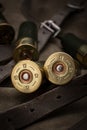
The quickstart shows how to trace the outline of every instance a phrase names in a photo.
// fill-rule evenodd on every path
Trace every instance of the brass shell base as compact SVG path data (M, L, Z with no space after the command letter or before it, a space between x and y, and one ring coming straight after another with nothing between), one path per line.
M68 83L73 77L75 73L75 66L73 58L71 56L64 52L57 52L53 53L53 54L49 56L44 65L44 69L46 74L47 79L51 82L58 85L62 85Z
M42 80L42 74L39 67L35 62L28 60L24 60L20 61L20 62L16 64L12 71L11 75L11 79L14 87L21 92L26 93L31 93L35 91L40 87Z
M36 61L39 59L38 49L37 51L36 46L33 45L32 40L31 38L26 38L26 37L22 39L17 42L18 46L15 48L14 53L14 60L17 62L21 60L28 59Z

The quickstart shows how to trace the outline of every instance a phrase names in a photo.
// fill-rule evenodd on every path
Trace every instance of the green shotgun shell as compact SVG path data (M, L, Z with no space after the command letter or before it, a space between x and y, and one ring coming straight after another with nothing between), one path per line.
M68 54L64 52L56 52L52 54L46 59L48 60L46 60L44 65L44 69L47 79L52 83L58 85L62 85L67 83L71 80L72 80L75 74L75 64L73 58Z
M37 59L38 61L39 56L37 46L37 27L35 23L28 21L26 21L22 23L19 28L18 39L17 37L16 47L14 51L14 60L17 62L20 60L28 59L36 61Z
M70 54L70 55L76 59L83 65L86 67L87 67L87 43L73 34L69 33L65 34L64 33L61 37L60 35L61 42L65 51Z
M11 42L14 38L15 33L14 29L7 21L1 11L0 14L0 44L6 44L11 43Z

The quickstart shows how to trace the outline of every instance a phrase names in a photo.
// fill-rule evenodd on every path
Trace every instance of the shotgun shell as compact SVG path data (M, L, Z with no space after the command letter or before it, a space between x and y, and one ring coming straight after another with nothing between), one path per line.
M17 62L20 60L28 59L36 61L37 59L38 61L39 56L37 48L37 28L36 24L32 22L27 21L25 22L24 22L20 25L19 32L16 44L16 48L15 48L13 56L14 56L14 60Z
M15 88L21 92L26 93L31 93L35 91L40 87L42 80L42 74L39 67L35 62L28 60L23 60L19 62L14 66L14 67L12 71L11 76L12 83Z
M54 84L58 85L62 85L68 83L73 77L75 73L75 66L73 58L71 56L64 52L56 52L54 53L48 57L49 58L45 61L44 68L46 75L47 79Z
M73 34L69 33L65 34L64 33L61 37L60 35L61 42L65 51L67 52L65 53L68 53L73 57L79 61L83 66L84 64L84 67L87 67L87 43L83 40L79 38Z

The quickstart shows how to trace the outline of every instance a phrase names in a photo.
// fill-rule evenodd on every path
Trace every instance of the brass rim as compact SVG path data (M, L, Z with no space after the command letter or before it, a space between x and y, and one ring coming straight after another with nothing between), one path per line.
M31 44L28 43L33 41L31 41L31 38L30 38L24 38L20 40L18 40L17 44L17 48L16 46L14 53L14 58L16 62L20 61L21 60L27 59L27 58L31 60L35 60L34 61L38 60L39 56L37 48L35 46ZM24 58L23 59L23 57L24 57Z
M28 60L23 60L21 61L15 65L12 71L11 76L12 83L15 88L21 92L26 93L31 93L35 91L40 87L42 80L42 74L39 67L35 62Z
M44 68L47 79L51 82L58 85L62 85L67 83L74 77L75 71L75 66L73 58L71 56L64 52L57 52L53 53L53 54L49 56L44 65Z

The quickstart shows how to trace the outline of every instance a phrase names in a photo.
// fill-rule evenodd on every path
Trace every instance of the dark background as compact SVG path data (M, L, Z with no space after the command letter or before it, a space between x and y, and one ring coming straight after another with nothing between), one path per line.
M19 27L22 22L26 20L34 21L37 25L38 28L40 24L43 20L51 19L50 18L59 11L63 9L63 8L66 4L67 0L1 0L0 2L2 3L5 9L4 14L4 15L9 23L14 27L16 33L15 38L16 40L17 36ZM84 98L78 102L72 104L67 107L57 111L45 118L45 119L38 122L24 129L27 130L37 130L35 129L42 130L46 129L49 130L66 130L66 129L74 124L84 117L87 113L87 98ZM77 36L87 41L87 4L85 4L85 8L84 11L75 14L68 18L62 28L63 31L65 32L69 32L73 33ZM21 96L17 96L20 94L16 91L13 93L9 93L5 91L0 94L0 110L2 111L7 109L17 104L21 103L21 99L20 101ZM50 42L50 44L47 44L47 45L44 50L40 55L40 60L44 60L47 59L48 56L54 52L58 51L61 48L59 48L61 45L60 40L56 39L55 40ZM9 96L11 96L11 98L9 101ZM3 96L4 98L4 103L3 100ZM19 97L18 99L16 98Z

